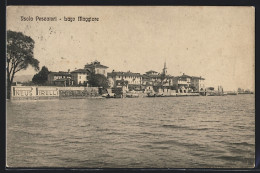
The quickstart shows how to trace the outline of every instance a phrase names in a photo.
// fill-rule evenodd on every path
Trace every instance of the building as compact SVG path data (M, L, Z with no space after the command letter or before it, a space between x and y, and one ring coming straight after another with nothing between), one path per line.
M146 71L146 75L159 75L159 73L153 70L151 70L147 72Z
M142 79L142 75L139 73L134 73L129 71L127 72L118 72L112 71L112 72L107 74L107 75L109 82L110 87L117 87L123 83L127 84L127 88L130 90L141 90ZM128 82L123 82L123 81L127 81Z
M71 72L71 78L73 82L74 85L87 85L87 79L90 73L90 71L86 69L78 69Z
M143 79L142 84L144 86L156 86L165 87L169 87L173 86L174 82L174 77L170 75L167 74L167 72L166 61L164 64L164 67L161 74L153 70L151 70L147 72L143 75L142 74Z
M64 86L65 87L71 85L71 80L68 78L62 78L55 80L53 83L53 85L58 86Z
M191 84L194 88L193 89L194 91L201 92L205 91L205 78L200 77L192 76L191 80Z
M71 80L71 75L69 71L68 72L60 71L58 72L50 72L48 75L48 79L47 83L50 85L68 86L73 84Z
M174 79L174 83L176 83L178 88L178 92L182 93L193 92L197 92L204 91L205 89L205 85L204 83L205 79L201 77L191 76L187 75L183 73L183 75L175 77Z
M174 85L174 77L170 75L169 76L167 72L166 61L164 64L164 67L162 71L162 76L161 74L162 78L162 85L165 89L165 87L169 89L171 87Z
M86 64L85 67L85 69L90 71L91 73L100 74L101 74L107 77L107 69L108 67L101 64L100 63L99 61L96 61L92 62L90 64Z
M160 84L161 82L161 78L160 73L159 73L155 71L151 70L142 75L142 85L145 86L155 86Z
M164 67L162 73L163 75L167 75L167 71L166 62L164 62Z
M191 91L192 89L190 88L191 84L191 81L192 77L183 73L183 75L181 76L176 76L174 79L174 83L177 85L178 93L187 93Z

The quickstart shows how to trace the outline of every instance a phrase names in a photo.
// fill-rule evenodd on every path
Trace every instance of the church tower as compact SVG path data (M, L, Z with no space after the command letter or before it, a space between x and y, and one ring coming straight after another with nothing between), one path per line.
M166 61L164 63L163 74L166 75L167 75L167 72Z

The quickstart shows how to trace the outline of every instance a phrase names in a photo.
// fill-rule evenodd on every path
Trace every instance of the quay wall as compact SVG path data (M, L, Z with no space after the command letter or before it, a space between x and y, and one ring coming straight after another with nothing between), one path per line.
M98 91L98 87L63 87L43 86L12 86L11 91L11 99L15 100L20 99L31 99L35 100L40 99L49 99L68 98L76 98L83 97L81 98L88 97L95 97L99 95Z

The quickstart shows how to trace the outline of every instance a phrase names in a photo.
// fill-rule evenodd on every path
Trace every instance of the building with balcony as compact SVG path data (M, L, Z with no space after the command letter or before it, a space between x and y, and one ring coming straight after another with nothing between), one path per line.
M191 91L192 89L190 88L191 84L191 82L192 76L187 75L183 73L184 74L180 76L176 76L174 79L174 82L176 85L178 89L178 93L187 93Z
M205 89L205 85L204 83L205 79L201 77L191 76L187 75L183 73L184 74L180 76L176 76L174 79L174 84L175 82L178 88L178 92L182 93L193 92L197 92L204 91Z
M193 90L197 92L203 92L205 89L205 78L200 77L192 76L191 81L191 85L192 85L194 89Z

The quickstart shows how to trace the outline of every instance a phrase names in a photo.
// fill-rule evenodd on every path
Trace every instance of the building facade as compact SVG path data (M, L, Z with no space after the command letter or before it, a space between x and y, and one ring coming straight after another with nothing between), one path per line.
M53 85L66 86L73 85L73 82L71 80L71 76L70 72L66 72L60 71L58 72L50 72L48 75L48 83L49 85Z
M166 61L164 64L164 69L163 67L162 72L161 74L153 70L151 70L147 72L142 76L143 78L142 86L154 86L167 87L169 88L174 85L174 77L170 75L169 76L167 72Z
M205 78L200 77L192 76L191 81L191 85L194 86L194 90L197 92L201 92L205 91Z
M205 89L205 85L204 83L205 79L201 77L191 76L187 75L183 73L183 75L182 76L178 76L174 78L174 83L176 83L177 84L178 92L182 93L193 92L197 92L204 91Z
M142 75L139 73L134 73L129 71L127 72L119 72L111 71L113 72L106 74L109 76L107 76L108 78L110 87L116 87L120 86L118 84L122 85L122 84L124 80L126 85L127 83L127 88L130 90L141 90L142 80Z
M71 72L71 78L75 86L76 85L84 85L86 86L87 84L88 79L87 81L87 79L90 73L90 71L85 69L78 69L76 70Z
M184 74L180 76L176 76L174 79L174 83L175 83L177 87L178 93L186 93L191 92L192 89L190 88L191 84L191 81L192 77L183 73Z
M85 67L85 69L90 71L91 73L100 74L101 74L107 77L107 69L108 67L104 65L100 64L100 63L99 61L95 61L93 62L89 63L91 64L86 64Z

